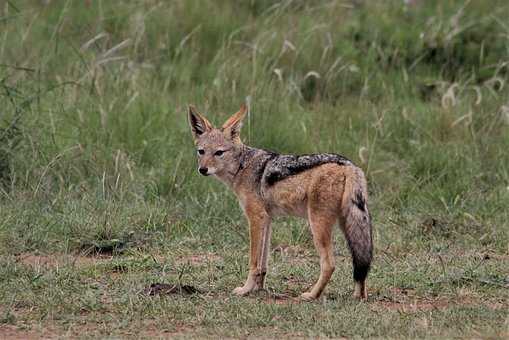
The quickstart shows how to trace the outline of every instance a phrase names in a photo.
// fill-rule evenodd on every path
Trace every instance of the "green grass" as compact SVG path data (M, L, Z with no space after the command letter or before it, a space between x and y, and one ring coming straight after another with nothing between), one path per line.
M9 0L0 5L0 336L100 337L197 336L267 337L322 336L414 338L447 337L508 337L509 296L509 190L508 27L509 5L504 1L423 1L407 6L401 1L147 1L24 1ZM337 269L323 299L315 303L299 303L293 299L312 284L318 274L318 260L304 222L287 218L275 222L267 292L240 299L229 293L246 278L248 229L234 196L219 183L198 175L186 113L187 103L193 103L219 125L249 96L252 112L242 132L247 144L288 153L337 152L350 158L367 172L375 231L376 255L369 281L369 302L353 301L350 258L339 231L336 236ZM142 290L154 282L190 284L202 291L197 295L147 296ZM91 249L103 246L119 246L112 256L85 256Z

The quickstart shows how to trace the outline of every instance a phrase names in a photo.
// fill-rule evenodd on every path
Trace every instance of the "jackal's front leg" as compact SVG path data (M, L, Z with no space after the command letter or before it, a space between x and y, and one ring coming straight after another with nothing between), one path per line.
M270 245L271 229L270 223L271 221L269 216L261 204L247 203L244 210L249 223L250 235L250 247L249 270L247 280L243 286L235 288L233 292L234 294L242 296L256 290L263 289L267 270L267 265Z

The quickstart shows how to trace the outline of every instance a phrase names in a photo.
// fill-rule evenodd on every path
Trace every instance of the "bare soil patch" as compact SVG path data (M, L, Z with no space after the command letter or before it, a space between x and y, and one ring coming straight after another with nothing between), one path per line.
M425 311L445 309L452 305L485 305L489 308L495 310L503 308L508 308L509 306L499 301L481 301L479 298L463 296L457 298L443 297L425 297L416 295L413 290L407 289L394 288L390 290L390 294L381 296L372 304L372 308L377 311L390 310L394 310L406 313L414 313L420 311Z
M13 325L0 325L0 338L4 340L11 340L42 339L54 339L58 337L57 334L53 330L49 329L34 330L32 329L27 330Z

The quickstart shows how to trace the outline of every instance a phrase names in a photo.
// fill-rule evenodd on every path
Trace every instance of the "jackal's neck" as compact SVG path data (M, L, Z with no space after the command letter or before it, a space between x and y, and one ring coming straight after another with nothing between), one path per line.
M247 167L247 166L259 152L259 151L263 151L262 150L242 144L239 155L239 166L236 175L238 175L241 171Z
M244 147L239 158L239 167L234 180L236 182L249 182L254 187L258 189L261 183L262 177L266 166L269 161L277 157L277 154L270 151L247 146Z
M238 155L236 158L238 163L238 167L235 173L231 174L231 184L238 181L239 177L244 175L244 171L258 152L258 149L242 144L239 148Z
M238 165L236 171L228 173L220 178L221 181L231 188L235 189L236 184L250 182L255 185L258 184L263 174L264 167L269 159L273 158L273 153L260 149L259 149L242 144L239 146L238 153L235 158Z

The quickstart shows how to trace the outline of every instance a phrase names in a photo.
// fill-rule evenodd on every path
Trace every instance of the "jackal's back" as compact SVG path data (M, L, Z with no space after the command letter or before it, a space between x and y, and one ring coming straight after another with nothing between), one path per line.
M336 164L342 166L350 166L354 164L351 161L341 155L325 153L326 154L295 155L278 155L274 157L268 162L263 175L263 180L267 185L272 186L277 182L289 177L325 164Z

